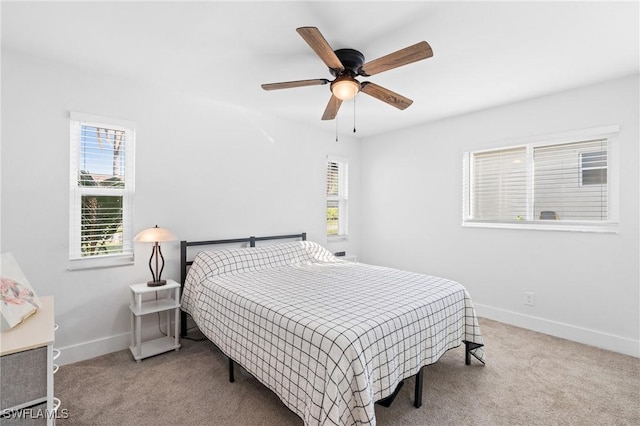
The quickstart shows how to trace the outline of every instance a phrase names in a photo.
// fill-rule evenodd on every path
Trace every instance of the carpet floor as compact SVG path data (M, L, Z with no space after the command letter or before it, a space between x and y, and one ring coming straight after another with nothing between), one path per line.
M486 344L487 364L483 366L473 358L470 366L464 365L464 351L462 347L448 351L436 364L424 368L423 407L413 408L414 379L408 379L390 408L376 405L377 425L640 425L640 359L580 344L481 318L480 323ZM55 395L62 400L61 408L68 418L58 418L57 425L302 425L301 419L288 409L277 396L240 368L236 368L236 382L228 383L227 359L211 342L182 339L182 349L135 362L128 349L61 367L55 377ZM198 339L201 334L196 330L188 336Z

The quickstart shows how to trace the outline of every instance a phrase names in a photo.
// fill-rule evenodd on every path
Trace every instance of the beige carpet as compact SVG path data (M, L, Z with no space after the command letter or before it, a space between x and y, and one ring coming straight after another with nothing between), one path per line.
M408 380L391 408L376 406L377 424L382 425L640 425L640 360L488 320L480 319L486 345L487 363L484 367L473 358L471 366L464 366L464 349L450 350L438 363L425 368L423 406L419 410L413 407L414 379ZM57 420L60 425L302 425L302 420L286 408L275 395L240 368L236 368L236 383L228 383L226 358L208 341L182 340L183 348L135 363L128 350L61 367L55 378L55 393L70 417ZM201 337L196 329L193 337Z

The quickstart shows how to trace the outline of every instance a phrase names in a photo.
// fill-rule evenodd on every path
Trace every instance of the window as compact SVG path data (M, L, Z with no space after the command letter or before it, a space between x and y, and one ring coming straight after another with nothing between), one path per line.
M580 185L602 185L607 183L607 151L606 151L586 152L581 153L581 175L580 173L581 180Z
M78 113L71 113L70 130L70 269L125 264L133 261L132 222L134 186L134 163L135 125L128 122Z
M467 226L480 226L597 231L617 231L617 211L616 207L617 185L617 172L612 161L617 133L617 127L611 126L562 135L510 147L465 153L464 166L464 199L463 224Z
M327 236L346 236L348 232L348 163L343 160L329 158L327 162L326 192L327 198L326 212Z

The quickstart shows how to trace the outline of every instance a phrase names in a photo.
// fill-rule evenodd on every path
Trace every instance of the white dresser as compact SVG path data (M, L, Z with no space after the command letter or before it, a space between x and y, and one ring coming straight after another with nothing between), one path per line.
M53 296L40 297L42 306L36 313L17 326L0 334L0 413L3 417L0 421L3 425L51 425L55 423L56 412L60 404L54 397L54 352L53 345L55 337Z

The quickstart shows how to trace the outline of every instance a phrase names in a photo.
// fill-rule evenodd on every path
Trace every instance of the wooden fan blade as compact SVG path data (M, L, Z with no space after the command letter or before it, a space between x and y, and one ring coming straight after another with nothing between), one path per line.
M411 100L390 90L370 82L363 82L361 85L361 91L373 97L397 108L403 110L410 106L414 102Z
M343 70L344 67L340 60L324 37L316 27L301 27L296 30L328 67L337 70Z
M322 120L330 120L335 119L342 102L341 100L332 94L332 95L329 101L322 117Z
M330 81L326 79L311 79L305 80L283 82L266 84L262 84L261 86L265 91L284 89L291 88L308 86L323 85L329 83Z
M359 71L359 75L370 76L395 68L428 58L433 56L433 52L429 44L425 41L422 41L416 44L397 51L369 62L365 63Z

